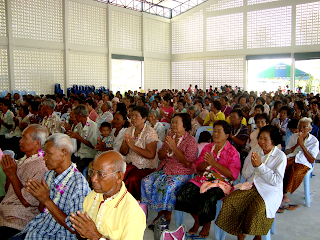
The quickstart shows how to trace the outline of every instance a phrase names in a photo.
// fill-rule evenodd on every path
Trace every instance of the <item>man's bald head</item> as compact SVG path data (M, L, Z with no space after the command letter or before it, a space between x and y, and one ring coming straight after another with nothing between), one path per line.
M104 167L108 167L113 166L113 171L115 172L119 172L117 171L124 173L126 172L126 162L125 162L123 157L119 152L111 150L112 151L107 151L100 154L95 158L94 162L103 165Z

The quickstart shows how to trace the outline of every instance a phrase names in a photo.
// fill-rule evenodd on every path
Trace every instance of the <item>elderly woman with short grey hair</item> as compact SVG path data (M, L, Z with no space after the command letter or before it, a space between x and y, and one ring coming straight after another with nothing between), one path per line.
M151 109L150 111L149 109L148 121L147 125L150 126L156 130L158 136L160 141L163 142L165 137L165 128L162 123L157 121L158 117L159 117L159 113L155 109Z
M190 131L188 133L193 136L195 136L196 132L199 127L198 123L197 118L200 114L201 112L198 106L194 105L193 105L189 107L188 106L187 112L190 116L192 120L191 123L192 126Z
M54 100L50 99L46 99L43 103L42 110L44 117L41 123L41 125L46 127L47 128L50 135L55 133L59 133L62 132L61 125L61 120L59 116L53 113L56 106L56 102Z
M305 175L312 166L318 154L319 150L319 141L310 133L312 129L312 119L304 117L299 120L298 128L299 132L292 135L286 148L285 152L287 155L287 165L284 178L284 185L283 183L284 191L283 202L286 203L290 202L287 192L293 193L299 186L303 180ZM288 206L294 210L297 206L295 205Z

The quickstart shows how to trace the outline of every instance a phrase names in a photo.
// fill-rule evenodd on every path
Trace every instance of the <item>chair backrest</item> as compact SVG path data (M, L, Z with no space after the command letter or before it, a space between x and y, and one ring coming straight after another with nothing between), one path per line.
M68 113L64 113L61 117L62 119L66 119L68 121L70 117L70 114Z
M319 129L316 125L312 125L312 131L310 133L316 137L317 139L318 137Z
M54 112L54 114L60 117L61 117L61 112Z
M208 131L212 136L213 131L213 127L207 126L202 126L204 127L199 127L201 128L197 129L196 133L195 138L198 144L199 137L201 132L206 131Z
M164 124L165 130L168 130L170 128L170 124L165 122L162 122L163 126Z
M15 157L15 153L11 150L7 150L3 151L3 154L9 154L13 159Z

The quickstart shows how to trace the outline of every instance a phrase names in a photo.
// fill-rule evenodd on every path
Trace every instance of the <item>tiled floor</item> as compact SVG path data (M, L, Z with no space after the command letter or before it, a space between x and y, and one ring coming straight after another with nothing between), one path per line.
M320 239L320 163L316 163L313 174L315 175L311 180L311 192L315 193L311 200L311 208L304 207L304 193L303 184L290 196L291 202L302 205L301 207L294 211L290 211L284 210L286 212L276 215L276 233L270 237L273 240L313 240ZM193 225L193 220L191 215L187 214L184 222L189 230ZM145 231L144 240L154 240L153 232L147 228ZM148 220L147 224L150 224L157 214L153 211L149 211ZM214 229L212 225L209 237L206 239L211 240L215 239L214 234ZM173 214L170 226L171 230L176 228L175 225L174 216ZM226 240L232 240L237 239L236 236L228 235L227 233ZM247 239L253 239L253 236L247 236Z

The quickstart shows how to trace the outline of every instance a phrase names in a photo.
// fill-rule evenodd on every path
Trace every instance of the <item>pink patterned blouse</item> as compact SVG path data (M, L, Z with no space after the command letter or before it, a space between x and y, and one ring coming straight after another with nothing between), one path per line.
M195 173L194 162L196 161L197 151L198 149L196 141L194 137L192 136L187 132L186 131L181 142L178 148L184 155L187 160L192 163L188 168L184 163L180 162L176 155L174 153L172 156L168 156L168 155L162 160L160 165L159 166L156 171L161 170L164 166L164 171L166 175L187 175ZM167 145L165 141L159 151L164 149L168 146ZM169 135L169 136L173 137L174 133L173 133Z
M235 147L230 144L228 140L224 148L221 152L220 157L218 161L220 164L226 167L231 171L233 178L237 178L239 174L241 166L240 157L239 159L239 154ZM205 153L211 153L212 148L214 145L214 143L210 143L204 147L200 155L197 159L195 165L195 170L197 167L199 163L205 162L204 157ZM201 175L200 175L189 181L200 187L207 179L207 178ZM211 170L213 170L220 174L218 170L211 166ZM213 150L213 156L217 158L217 153Z

